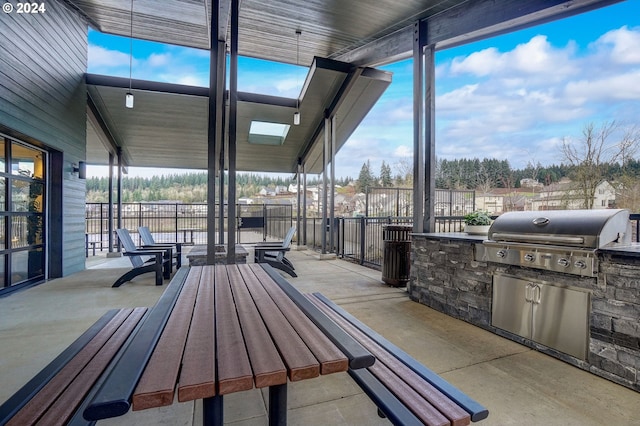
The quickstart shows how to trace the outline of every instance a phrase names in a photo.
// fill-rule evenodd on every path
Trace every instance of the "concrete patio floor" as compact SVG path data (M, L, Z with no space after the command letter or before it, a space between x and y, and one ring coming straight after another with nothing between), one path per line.
M319 260L316 252L308 251L291 251L289 257L296 267L299 278L285 277L302 292L320 291L338 304L489 409L489 417L477 425L640 425L640 394L545 355L411 301L404 290L388 287L380 281L380 272L341 260ZM103 255L87 258L87 270L0 299L0 402L6 400L107 310L118 307L152 306L165 288L154 286L152 273L143 275L117 289L110 286L129 266L128 258L106 259ZM386 420L378 418L375 407L345 372L289 385L289 425L362 425L389 424ZM129 413L122 417L97 423L101 425L201 425L200 403L177 403L169 407ZM225 396L225 422L230 425L266 425L266 391L255 390Z

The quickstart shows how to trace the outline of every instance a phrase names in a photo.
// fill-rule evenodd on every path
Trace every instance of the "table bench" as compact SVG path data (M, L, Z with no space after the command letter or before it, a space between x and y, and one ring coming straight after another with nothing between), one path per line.
M488 410L411 357L405 352L368 327L320 293L305 296L325 314L352 336L376 357L376 362L370 368L358 370L349 369L349 374L378 407L379 413L396 425L419 425L424 424L461 426L487 418Z
M153 308L135 308L113 309L106 313L47 366L11 397L0 406L0 424L23 426L36 423L49 425L60 424L76 426L95 424L95 419L85 419L83 413L94 399L100 389L113 382L110 378L115 367L124 363L133 367L129 372L133 377L136 373L134 366L145 365L151 352L139 349L154 347L185 282L187 271L181 269L176 274Z
M43 424L71 424L78 425L95 423L83 419L82 414L87 396L103 371L132 334L147 312L147 308L136 308L132 309L112 309L104 315L55 359L0 407L0 425L25 425L34 424L39 421Z

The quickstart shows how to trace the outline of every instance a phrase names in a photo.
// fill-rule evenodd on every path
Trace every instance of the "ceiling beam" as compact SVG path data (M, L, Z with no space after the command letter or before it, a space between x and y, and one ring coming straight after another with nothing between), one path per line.
M90 93L87 93L87 117L95 129L99 139L107 152L115 156L117 153L118 145L108 126L103 118Z
M427 44L435 44L437 50L449 48L571 16L620 2L619 0L471 0L425 20L427 27ZM413 44L414 26L410 25L389 35L331 59L347 62L360 66L378 66L411 57Z

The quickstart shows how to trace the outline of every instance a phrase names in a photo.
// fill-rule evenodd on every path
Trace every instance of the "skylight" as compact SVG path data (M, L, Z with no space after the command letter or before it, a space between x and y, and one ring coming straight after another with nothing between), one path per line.
M248 141L252 144L269 145L282 145L286 137L290 127L290 125L286 124L266 122L256 121L252 121L250 128Z

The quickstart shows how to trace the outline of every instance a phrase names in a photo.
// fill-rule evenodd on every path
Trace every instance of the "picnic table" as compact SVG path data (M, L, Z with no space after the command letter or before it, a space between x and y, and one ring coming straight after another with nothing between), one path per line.
M84 413L85 418L95 420L123 415L131 408L137 410L170 405L174 403L203 399L203 424L223 424L223 395L255 388L269 387L269 416L271 424L286 424L287 400L287 382L304 380L324 375L368 366L374 362L373 356L323 315L316 321L312 312L303 311L295 302L306 299L285 281L277 282L261 264L194 266L190 268L182 289L161 334L141 372L139 380L132 377L132 362L125 353L121 357L121 367L116 365ZM132 397L118 395L128 380L136 384Z

